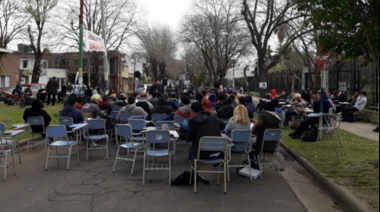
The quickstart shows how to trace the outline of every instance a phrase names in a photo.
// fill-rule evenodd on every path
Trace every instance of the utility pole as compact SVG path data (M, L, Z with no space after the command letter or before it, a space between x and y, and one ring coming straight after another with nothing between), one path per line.
M106 50L104 54L103 63L104 61L104 71L105 89L105 93L108 94L109 88L109 68L108 57L108 53L106 35L106 25L104 7L104 0L101 0L101 9L102 27L102 36L104 40L105 44Z
M79 18L80 26L80 34L79 53L79 81L78 96L81 97L82 95L81 90L82 92L83 84L83 66L84 48L83 50L84 42L84 34L83 23L84 0L80 0L80 14Z

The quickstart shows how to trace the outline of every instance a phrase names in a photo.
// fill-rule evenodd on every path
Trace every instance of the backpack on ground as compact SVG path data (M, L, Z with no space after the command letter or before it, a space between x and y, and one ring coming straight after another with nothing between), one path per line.
M309 127L309 128L304 135L302 139L305 142L317 142L318 140L319 130L317 126L313 125Z
M183 173L174 180L172 180L171 185L174 186L189 185L191 173L188 171L186 171ZM197 180L198 182L202 182L203 184L208 185L210 184L210 182L204 179L198 175L197 176ZM192 179L192 183L194 183L194 175L193 173Z

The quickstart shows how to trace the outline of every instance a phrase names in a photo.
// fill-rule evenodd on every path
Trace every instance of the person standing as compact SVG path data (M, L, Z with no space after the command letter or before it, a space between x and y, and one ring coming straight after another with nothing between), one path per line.
M152 95L153 95L154 92L160 93L164 93L163 90L163 89L162 85L161 85L159 80L157 80L155 84L151 86L149 94Z
M48 83L46 87L46 90L48 94L48 100L47 105L49 106L51 102L53 107L55 104L58 91L59 85L57 81L56 82L56 77L53 77Z

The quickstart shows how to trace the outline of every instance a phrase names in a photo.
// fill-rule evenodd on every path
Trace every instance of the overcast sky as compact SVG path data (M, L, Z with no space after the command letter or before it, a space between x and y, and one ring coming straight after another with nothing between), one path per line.
M148 13L146 20L150 23L154 22L164 23L168 24L173 30L179 31L182 18L190 8L192 0L137 0L141 7Z

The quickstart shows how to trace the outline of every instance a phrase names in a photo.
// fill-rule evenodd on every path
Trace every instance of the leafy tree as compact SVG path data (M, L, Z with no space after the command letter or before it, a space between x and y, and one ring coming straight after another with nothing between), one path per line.
M309 12L312 14L311 24L318 30L319 34L317 39L319 47L323 49L325 52L329 52L344 56L348 58L353 58L364 57L368 60L372 60L376 62L378 67L379 61L379 0L297 0L299 4L299 10Z

